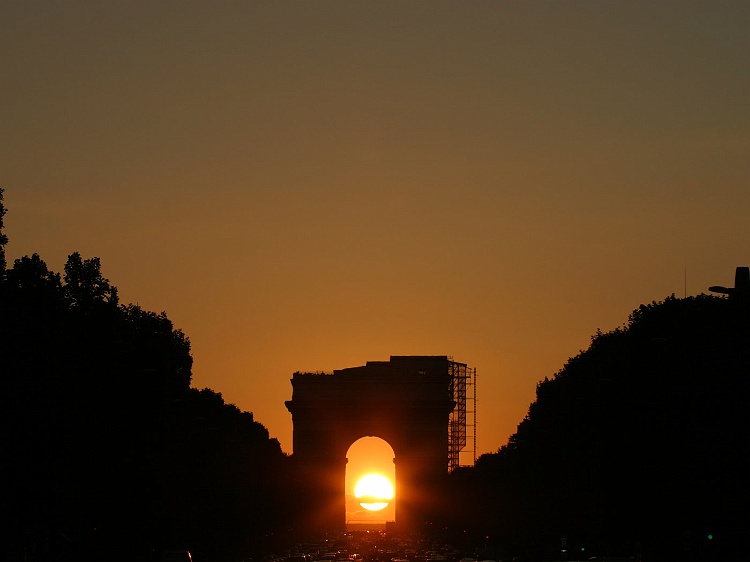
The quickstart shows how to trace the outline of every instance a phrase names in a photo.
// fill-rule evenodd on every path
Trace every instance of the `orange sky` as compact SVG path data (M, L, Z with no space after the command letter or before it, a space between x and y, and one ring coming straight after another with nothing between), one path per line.
M395 355L449 355L478 369L478 453L493 451L505 443L533 399L537 381L558 371L569 357L586 348L594 331L616 329L640 303L707 291L709 284L732 285L735 266L750 265L750 4L744 1L680 2L230 2L226 1L30 2L0 1L0 184L5 190L9 261L36 251L58 272L72 251L101 258L105 275L120 289L121 300L166 313L193 341L194 386L212 388L262 422L291 453L290 381L293 371L342 369Z

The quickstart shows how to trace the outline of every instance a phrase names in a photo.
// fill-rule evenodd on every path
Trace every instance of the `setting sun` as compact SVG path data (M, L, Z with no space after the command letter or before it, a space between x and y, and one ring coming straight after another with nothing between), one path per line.
M393 488L389 480L380 474L367 474L358 481L355 487L354 494L356 498L360 500L360 505L364 508L371 511L378 511L387 507L394 494Z

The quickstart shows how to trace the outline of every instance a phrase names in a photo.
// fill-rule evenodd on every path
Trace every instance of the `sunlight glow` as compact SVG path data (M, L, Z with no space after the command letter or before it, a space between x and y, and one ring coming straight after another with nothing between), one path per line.
M394 494L393 487L387 478L379 474L367 474L358 481L355 487L354 494L360 501L360 505L364 508L370 511L378 511L387 507Z

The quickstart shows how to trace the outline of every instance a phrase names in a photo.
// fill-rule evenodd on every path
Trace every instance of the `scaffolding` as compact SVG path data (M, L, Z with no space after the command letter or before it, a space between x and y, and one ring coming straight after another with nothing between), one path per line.
M448 367L450 378L450 392L455 405L449 419L448 460L448 468L450 473L460 466L473 466L476 460L476 368L468 368L466 364L455 362L449 356L448 361ZM470 451L466 450L468 442L472 444L473 454L470 464L465 458Z

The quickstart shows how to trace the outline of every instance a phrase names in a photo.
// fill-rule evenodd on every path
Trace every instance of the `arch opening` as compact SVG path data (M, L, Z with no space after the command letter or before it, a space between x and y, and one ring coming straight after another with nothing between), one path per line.
M378 437L369 436L358 439L349 448L346 455L347 459L345 481L346 526L352 530L376 530L385 528L385 524L395 520L395 505L397 497L394 457L394 450L388 442ZM393 492L393 497L388 497L388 484ZM380 509L375 509L383 503L387 504ZM362 479L377 474L375 478Z

